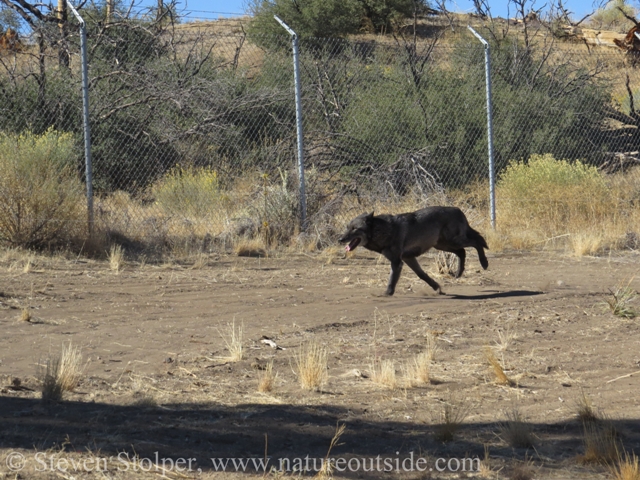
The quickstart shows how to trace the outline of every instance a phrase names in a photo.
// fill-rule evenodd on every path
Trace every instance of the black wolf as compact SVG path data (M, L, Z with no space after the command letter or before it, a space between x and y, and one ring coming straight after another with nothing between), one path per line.
M488 262L483 249L488 249L487 243L480 233L470 227L466 217L460 209L455 207L435 206L397 215L386 215L363 214L355 218L348 224L346 232L339 241L348 244L345 251L351 251L360 245L369 250L383 254L391 263L391 273L385 295L393 295L402 269L404 261L416 274L436 291L442 294L440 285L423 271L416 258L432 248L453 253L458 256L459 262L456 278L461 276L464 270L466 253L464 247L472 247L477 250L482 267L487 270Z

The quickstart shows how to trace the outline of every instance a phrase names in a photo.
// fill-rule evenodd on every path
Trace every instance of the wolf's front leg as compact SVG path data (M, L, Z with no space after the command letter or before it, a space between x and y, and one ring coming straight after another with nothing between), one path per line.
M403 265L402 259L391 259L391 271L389 280L385 295L390 296L394 295L396 285L400 277Z

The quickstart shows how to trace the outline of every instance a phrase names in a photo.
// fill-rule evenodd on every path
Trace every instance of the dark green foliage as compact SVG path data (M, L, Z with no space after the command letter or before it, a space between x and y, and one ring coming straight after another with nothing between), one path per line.
M487 176L486 106L483 50L478 45L461 44L418 54L409 48L389 47L371 49L363 58L355 47L343 49L341 54L327 54L324 63L316 58L308 60L309 84L320 83L322 91L329 88L320 79L329 77L332 91L338 95L339 112L326 112L337 102L332 98L317 100L323 107L315 111L324 115L338 164L350 166L350 175L359 172L366 177L377 171L392 177L397 169L416 161L447 186L458 186L479 176ZM602 129L609 92L585 67L574 66L570 59L551 60L519 45L506 43L492 48L492 62L495 158L498 171L513 159L527 158L534 153L550 153L559 158L579 158L596 163L608 146L607 137ZM396 193L406 193L406 187L390 180Z
M273 37L284 33L283 29L274 19L275 14L286 23L302 38L316 38L339 37L358 32L375 32L382 33L391 31L395 25L404 19L423 12L428 4L423 0L253 0L250 7L253 15L249 30L250 34L264 45L272 45Z
M286 23L301 37L326 37L341 36L356 32L360 26L364 11L361 0L254 0L251 8L254 16L249 28L249 32L252 36L265 41L274 36L281 36L286 33L274 18L275 14Z

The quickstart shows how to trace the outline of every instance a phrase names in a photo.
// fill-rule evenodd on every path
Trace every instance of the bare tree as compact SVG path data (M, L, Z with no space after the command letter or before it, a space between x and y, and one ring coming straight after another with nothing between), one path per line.
M70 53L67 45L68 25L68 14L66 0L58 0L58 7L57 11L58 23L58 27L60 35L58 53L59 65L65 68L69 68L70 60Z

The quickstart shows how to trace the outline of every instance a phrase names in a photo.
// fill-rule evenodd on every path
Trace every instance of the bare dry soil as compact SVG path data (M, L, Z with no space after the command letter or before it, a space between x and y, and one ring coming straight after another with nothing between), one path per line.
M407 268L393 297L382 297L388 274L387 261L360 249L351 257L279 253L266 259L214 255L159 265L130 263L117 273L100 261L6 255L0 266L0 478L242 478L263 477L250 463L242 474L230 463L222 474L210 459L269 457L269 467L289 466L290 471L266 473L273 478L317 475L309 459L325 458L338 425L347 426L329 456L343 461L332 471L336 478L611 478L608 466L585 461L584 425L577 418L578 405L588 398L598 415L609 423L619 450L640 453L640 320L614 316L604 302L618 285L639 289L637 254L614 254L604 257L574 258L557 253L489 255L490 269L482 271L473 252L463 278L437 277L447 295L437 296ZM58 404L44 404L40 399L37 369L69 343L82 349L85 364L81 384ZM302 390L298 383L295 356L310 340L328 348L328 382L318 391ZM421 385L406 381L402 374L413 358L427 348L427 337L439 346L431 366L431 382ZM504 423L517 411L531 429L533 446L512 446ZM394 360L398 385L394 390L371 380L373 362ZM243 328L244 359L235 363L228 359L231 328ZM514 384L499 386L485 356L489 346ZM451 441L442 440L443 411L465 417ZM272 393L259 393L257 386L270 360L277 376ZM462 459L482 459L482 471L462 471ZM435 274L433 258L424 257L421 263ZM263 336L273 340L281 350L261 342Z

